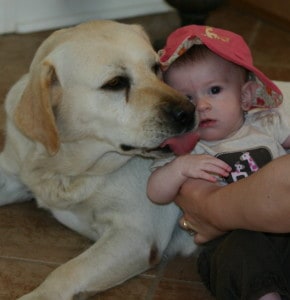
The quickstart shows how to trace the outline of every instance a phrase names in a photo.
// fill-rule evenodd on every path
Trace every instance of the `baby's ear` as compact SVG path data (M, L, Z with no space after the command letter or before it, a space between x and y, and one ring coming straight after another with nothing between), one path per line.
M241 92L241 106L244 111L249 111L252 106L253 103L256 96L256 91L258 87L258 84L254 81L247 81L243 86Z

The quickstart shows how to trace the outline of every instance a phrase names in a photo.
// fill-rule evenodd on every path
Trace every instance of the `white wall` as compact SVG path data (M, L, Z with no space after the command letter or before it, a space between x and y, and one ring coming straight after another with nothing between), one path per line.
M23 33L56 28L70 25L82 22L91 19L113 19L164 12L172 9L162 0L0 0L0 33L18 32Z

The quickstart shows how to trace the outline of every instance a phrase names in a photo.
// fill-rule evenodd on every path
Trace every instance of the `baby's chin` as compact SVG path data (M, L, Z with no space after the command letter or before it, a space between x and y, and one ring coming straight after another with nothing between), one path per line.
M216 130L212 128L208 128L206 129L199 129L198 132L200 136L200 140L212 142L222 140L227 138L228 137L224 134L222 134Z

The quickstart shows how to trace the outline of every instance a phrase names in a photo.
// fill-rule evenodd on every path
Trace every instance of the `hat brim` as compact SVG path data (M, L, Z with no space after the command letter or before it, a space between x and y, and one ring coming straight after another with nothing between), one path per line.
M171 64L193 46L203 44L216 54L221 57L248 70L254 75L255 79L259 86L255 98L252 102L252 108L271 108L278 107L282 102L283 98L282 93L278 87L262 72L253 65L250 51L248 47L241 37L233 33L224 30L220 30L223 34L228 33L237 40L244 50L239 57L238 55L235 56L230 50L226 51L225 45L214 41L203 34L205 26L190 25L179 29L170 36L168 38L165 48L160 50L159 52L161 68L165 71ZM234 45L235 49L239 47L239 45Z

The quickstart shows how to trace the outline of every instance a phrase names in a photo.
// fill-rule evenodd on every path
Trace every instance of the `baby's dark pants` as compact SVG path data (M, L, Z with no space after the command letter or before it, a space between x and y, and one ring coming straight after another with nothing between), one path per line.
M215 240L211 241L204 245L198 259L198 267L200 275L204 283L214 296L219 300L255 300L267 293L272 292L278 292L282 297L282 299L290 300L290 234L272 234L242 230L235 230Z

